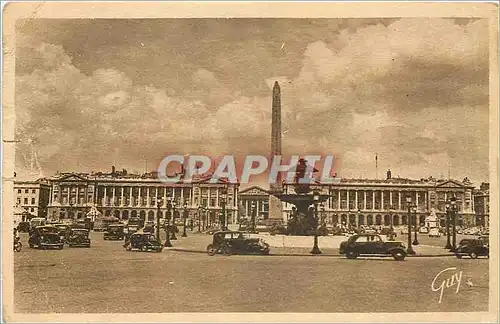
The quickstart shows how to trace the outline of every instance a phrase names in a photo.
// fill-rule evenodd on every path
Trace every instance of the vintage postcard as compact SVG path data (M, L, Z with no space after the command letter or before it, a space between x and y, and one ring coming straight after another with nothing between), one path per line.
M145 2L8 3L3 10L2 133L2 246L3 320L9 322L498 322L498 3Z

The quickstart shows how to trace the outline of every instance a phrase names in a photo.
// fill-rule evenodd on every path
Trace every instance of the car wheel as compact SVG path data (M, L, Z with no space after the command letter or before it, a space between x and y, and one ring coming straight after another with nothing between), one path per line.
M60 251L61 250L63 249L63 245L61 245L58 247Z
M470 252L469 255L471 259L475 259L479 256L474 252Z
M394 259L394 260L399 261L401 261L405 259L405 254L401 251L395 251L391 253L393 254L392 255Z
M458 259L462 259L462 255L460 254L456 254L456 258Z
M222 253L227 256L229 256L233 253L231 253L231 249L230 247L226 245L227 246L222 247Z
M143 252L147 252L147 250L148 250L146 246L142 246L141 251Z
M21 242L18 242L16 246L15 244L15 250L16 252L20 252L22 248L22 246Z
M358 254L352 251L350 251L346 253L346 257L349 259L356 259L358 256Z
M207 251L208 255L212 256L216 254L216 250L214 248L212 244L211 244L207 246Z

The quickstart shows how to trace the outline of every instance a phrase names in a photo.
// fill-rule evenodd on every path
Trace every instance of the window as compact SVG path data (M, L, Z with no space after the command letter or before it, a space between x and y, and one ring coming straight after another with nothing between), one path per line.
M22 190L20 189L17 190L18 194L21 194Z
M27 205L28 203L28 198L24 198L24 205Z
M34 212L34 208L30 208L30 211L33 212Z
M35 194L36 192L36 190L34 188L32 191L32 194Z
M17 198L17 204L20 205L21 203L21 198Z
M31 204L34 205L35 203L35 198L31 198Z
M25 193L29 193L29 189L25 189Z

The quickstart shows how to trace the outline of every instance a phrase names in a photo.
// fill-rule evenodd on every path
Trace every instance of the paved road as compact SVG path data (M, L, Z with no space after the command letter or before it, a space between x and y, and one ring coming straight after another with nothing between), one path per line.
M103 241L101 233L92 233L92 248L65 248L61 251L44 251L25 248L15 255L15 300L16 312L69 312L73 313L142 312L376 312L457 311L486 311L488 303L488 259L458 260L452 257L414 258L399 262L388 259L367 259L349 260L338 258L303 256L299 257L271 256L210 256L203 254L175 252L165 250L161 253L126 252L121 246L121 242ZM460 289L457 294L454 287L443 292L442 304L438 304L439 292L431 291L431 282L440 271L453 266L463 273ZM473 287L464 282L470 278Z

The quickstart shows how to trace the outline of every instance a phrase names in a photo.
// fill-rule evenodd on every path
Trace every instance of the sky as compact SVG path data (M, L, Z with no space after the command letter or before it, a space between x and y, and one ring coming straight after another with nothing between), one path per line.
M230 154L240 157L250 154L268 155L270 150L272 86L276 80L280 83L282 98L283 155L331 154L337 158L333 170L342 178L376 178L375 155L378 155L378 177L383 178L388 168L394 176L413 178L450 177L462 180L467 175L477 186L488 179L489 169L488 124L488 28L486 19L399 19L56 19L18 20L16 28L16 136L19 141L16 152L16 170L18 174L39 174L50 176L57 172L109 171L112 165L130 172L142 172L156 169L161 159L168 154L205 154L215 157Z

